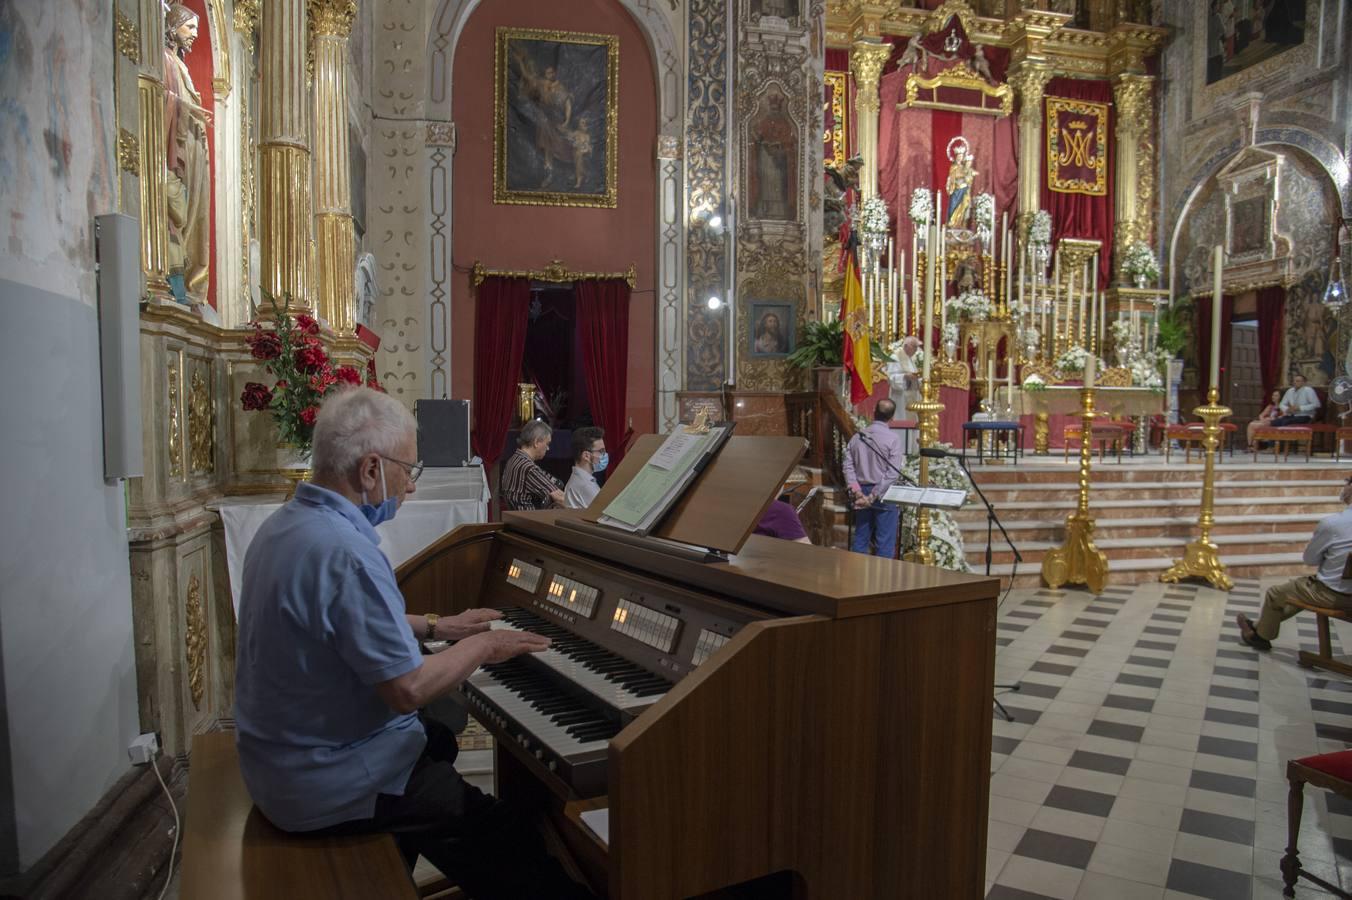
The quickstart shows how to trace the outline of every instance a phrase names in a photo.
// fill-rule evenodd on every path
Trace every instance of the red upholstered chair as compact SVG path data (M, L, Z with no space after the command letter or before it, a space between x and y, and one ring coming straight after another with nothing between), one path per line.
M1287 776L1289 784L1288 805L1288 846L1280 865L1284 883L1283 897L1294 897L1296 881L1302 877L1341 897L1352 896L1339 888L1302 869L1297 848L1303 805L1303 788L1306 783L1332 791L1346 798L1352 798L1352 749L1287 761Z

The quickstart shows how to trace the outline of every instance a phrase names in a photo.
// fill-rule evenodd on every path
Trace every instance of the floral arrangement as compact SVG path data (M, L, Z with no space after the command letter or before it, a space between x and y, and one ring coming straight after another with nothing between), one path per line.
M983 293L977 290L968 290L949 301L949 309L965 320L976 322L983 321L989 318L992 312L992 304L988 297Z
M1051 229L1052 223L1050 214L1044 210L1037 210L1030 221L1028 239L1031 244L1049 244L1051 240Z
M982 243L989 244L994 231L995 215L995 203L993 195L988 193L976 195L974 207L974 216L978 238Z
M957 345L959 338L959 325L955 322L947 322L942 329L942 340L944 344L951 343Z
M858 223L860 231L867 235L885 235L889 229L889 215L886 202L882 197L876 195L865 200L859 208L858 217Z
M1027 376L1022 383L1022 390L1032 392L1044 391L1048 388L1045 380L1039 375L1034 373Z
M1161 376L1157 359L1152 353L1143 353L1133 358L1128 367L1131 373L1133 385L1146 388L1157 393L1162 393L1164 389L1163 380Z
M1082 375L1086 362L1090 355L1082 346L1072 346L1055 359L1053 366L1059 377L1067 379ZM1101 372L1105 367L1102 360L1096 358L1096 369Z
M1136 241L1131 244L1126 252L1122 265L1123 272L1134 279L1143 282L1151 282L1157 280L1160 273L1158 264L1148 245L1142 241Z
M270 411L277 425L279 440L294 447L307 457L310 453L315 422L322 399L341 385L366 385L383 391L375 375L374 360L369 361L365 374L350 364L334 367L319 337L320 324L308 314L300 313L293 318L275 298L266 294L274 313L272 330L267 330L257 322L253 323L253 333L246 338L252 357L263 362L265 370L276 380L271 388L260 382L247 382L240 399L245 411Z
M929 515L931 530L929 549L933 552L936 565L953 571L970 572L971 568L967 561L962 534L950 512L932 508ZM954 458L929 459L928 479L930 486L968 491L970 486ZM911 455L902 469L905 475L915 481L919 481L919 456ZM911 552L918 548L914 526L904 530L903 552ZM951 445L941 444L937 446L951 449Z
M1112 338L1115 345L1120 348L1125 348L1135 342L1135 337L1132 331L1130 320L1122 319L1118 319L1109 324L1109 333Z
M922 228L930 223L933 213L932 198L927 188L915 188L912 193L909 206L909 216L914 225L918 228Z

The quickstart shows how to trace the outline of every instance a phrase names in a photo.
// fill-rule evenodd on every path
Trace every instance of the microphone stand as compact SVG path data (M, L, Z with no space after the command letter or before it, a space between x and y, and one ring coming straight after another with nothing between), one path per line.
M941 455L956 459L968 480L983 503L987 512L987 545L985 549L985 574L990 577L992 562L992 526L998 527L1006 543L1013 553L1015 572L1018 564L1023 561L1020 553L1010 538L1005 528L998 518L992 505L970 472L963 457L958 454L945 452ZM993 702L1006 722L1014 722L1014 717L998 699L993 698ZM1021 686L1019 682L1008 684L994 684L995 688L1018 692ZM1011 589L1013 579L1011 574Z

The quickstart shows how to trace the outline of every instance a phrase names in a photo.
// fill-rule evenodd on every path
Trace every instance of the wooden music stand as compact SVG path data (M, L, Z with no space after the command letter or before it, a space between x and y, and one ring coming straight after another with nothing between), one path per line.
M784 482L801 459L807 447L804 438L785 436L733 436L695 479L651 533L651 537L728 554L737 554L772 501L778 496ZM628 485L665 440L663 435L645 435L639 438L591 505L583 519L617 540L647 540L617 529L595 523L609 503Z

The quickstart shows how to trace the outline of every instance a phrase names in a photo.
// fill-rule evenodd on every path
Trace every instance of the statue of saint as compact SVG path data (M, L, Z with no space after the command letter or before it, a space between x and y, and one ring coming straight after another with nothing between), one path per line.
M168 206L170 285L180 302L206 302L209 276L211 198L210 163L206 129L210 126L211 112L204 108L185 61L198 35L199 22L197 14L176 2L166 11L165 66L166 197Z
M947 155L952 164L946 181L947 205L945 223L948 228L968 230L972 209L972 188L975 178L979 173L973 168L970 153L970 148L965 138L959 136L950 141L947 150Z

